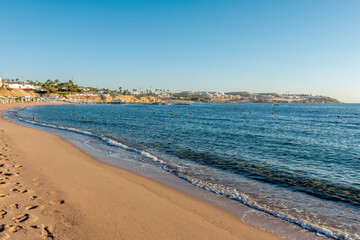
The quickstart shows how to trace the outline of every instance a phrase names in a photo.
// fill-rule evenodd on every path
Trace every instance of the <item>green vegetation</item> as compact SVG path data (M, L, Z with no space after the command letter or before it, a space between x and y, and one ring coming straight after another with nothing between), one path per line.
M54 81L53 81L49 79L46 82L41 85L43 89L46 93L51 93L70 92L82 92L78 85L74 84L72 80L70 80L67 82L61 82L57 79Z

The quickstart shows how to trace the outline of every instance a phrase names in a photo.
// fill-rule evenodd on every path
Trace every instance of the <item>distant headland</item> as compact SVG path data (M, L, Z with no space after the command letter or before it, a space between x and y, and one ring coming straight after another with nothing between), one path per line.
M290 94L268 93L232 92L220 92L198 91L200 92L186 91L176 93L163 89L147 90L143 91L136 89L129 90L120 87L116 90L111 90L107 88L82 87L77 85L71 80L64 82L57 80L48 80L44 83L37 81L21 81L18 79L1 79L0 91L0 103L17 102L59 102L82 103L111 103L115 104L134 103L148 103L159 104L169 102L185 102L189 103L193 102L216 103L341 103L338 100L327 96L323 96L307 94Z

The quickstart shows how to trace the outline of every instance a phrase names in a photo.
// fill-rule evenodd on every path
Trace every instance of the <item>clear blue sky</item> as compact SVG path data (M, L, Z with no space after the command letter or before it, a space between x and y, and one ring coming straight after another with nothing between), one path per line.
M72 76L79 85L111 88L116 90L119 86L130 89L158 88L169 89L174 92L185 90L249 91L251 92L308 93L332 96L346 102L360 102L360 1L308 0L291 1L287 0L244 1L236 0L170 0L154 1L129 0L125 1L93 0L80 1L74 0L0 0L0 77L27 79L44 81L50 79L69 80Z

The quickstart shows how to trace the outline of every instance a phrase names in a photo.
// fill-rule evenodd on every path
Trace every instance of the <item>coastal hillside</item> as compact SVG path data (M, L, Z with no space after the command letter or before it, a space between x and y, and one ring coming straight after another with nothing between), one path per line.
M160 103L164 102L164 101L160 99L153 96L135 96L131 95L113 94L95 94L82 93L78 94L70 94L63 96L66 101L77 103L131 103ZM52 97L59 96L57 95L53 95L52 93Z
M268 93L261 93L239 92L212 92L204 91L200 92L184 91L185 92L177 93L173 94L175 98L183 100L199 102L218 103L341 103L337 99L326 96L318 95L314 96L310 94L290 94Z
M149 90L143 91L135 89L131 90L121 88L115 89L88 87L80 87L71 80L67 82L61 82L58 80L52 81L50 79L43 83L29 80L22 82L18 80L1 79L0 97L2 102L16 101L27 102L55 102L88 103L112 103L116 104L133 103L148 103L181 102L229 103L326 103L341 103L337 99L322 95L316 95L300 93L294 94L288 93L284 94L272 92L260 93L253 93L245 91L231 92L218 92L200 91L196 92L190 91L184 91L177 93L173 93L169 90L161 89Z
M136 103L150 104L155 103L174 102L172 101L183 102L181 101L190 102L226 103L341 103L336 99L325 96L315 96L302 94L294 95L286 95L274 93L261 94L257 93L239 92L222 93L214 92L191 92L170 94L165 97L154 93L144 94L128 94L114 93L108 94L104 93L82 92L69 92L65 93L59 92L50 93L33 90L25 90L13 88L0 88L0 97L2 101L11 100L16 100L28 102L37 102L50 101L78 103L111 103L115 104Z
M0 91L0 97L7 98L19 98L27 96L28 97L39 97L39 94L35 93L32 91L25 91L21 89L2 88L1 88Z
M11 100L9 99L18 100L29 102L38 101L61 101L77 103L161 103L165 101L153 96L139 96L116 94L101 94L79 93L68 94L54 93L36 93L33 91L26 91L21 89L11 88L0 88L0 98L4 100Z

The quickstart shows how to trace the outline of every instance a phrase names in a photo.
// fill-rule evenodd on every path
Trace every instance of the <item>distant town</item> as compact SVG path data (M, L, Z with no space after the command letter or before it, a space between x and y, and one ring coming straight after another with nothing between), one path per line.
M214 103L272 103L276 104L283 103L341 103L332 97L307 94L295 94L263 93L252 93L244 91L234 92L215 92L201 91L197 92L189 91L184 91L176 93L163 89L147 89L143 91L140 89L134 89L128 90L121 87L115 90L111 90L106 88L82 87L77 85L71 80L64 82L57 80L48 80L44 83L30 80L22 81L15 79L0 78L0 103L21 102L58 102L81 103L103 103L114 104L137 103L160 104L170 104L174 102L186 104L190 104L195 102Z

